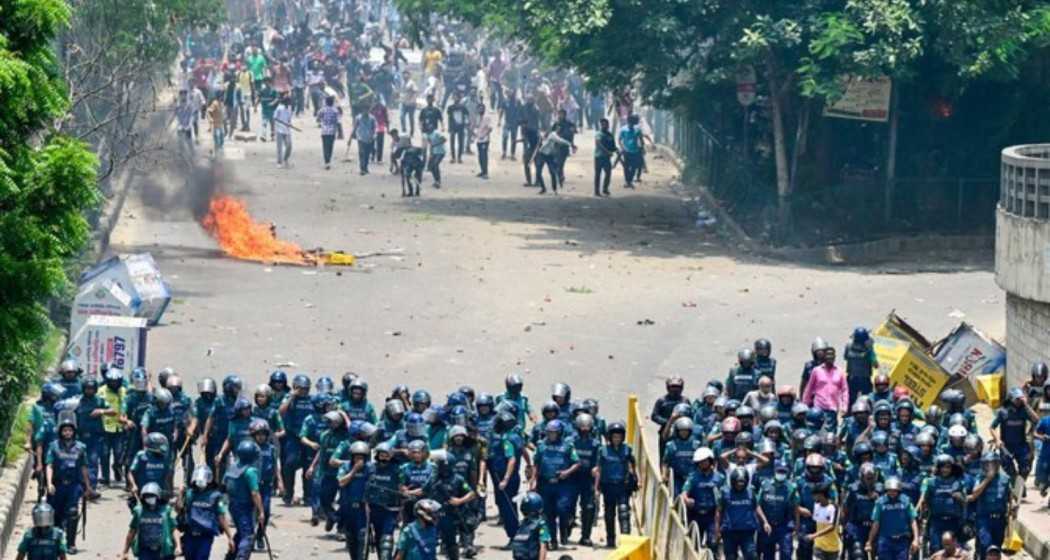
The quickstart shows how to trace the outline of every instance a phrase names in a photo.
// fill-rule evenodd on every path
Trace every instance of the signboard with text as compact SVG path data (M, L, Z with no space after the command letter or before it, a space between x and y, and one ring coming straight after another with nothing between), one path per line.
M844 86L845 92L841 98L826 107L823 116L830 117L879 122L886 122L889 118L892 90L892 81L889 77L867 78L849 76L844 78Z

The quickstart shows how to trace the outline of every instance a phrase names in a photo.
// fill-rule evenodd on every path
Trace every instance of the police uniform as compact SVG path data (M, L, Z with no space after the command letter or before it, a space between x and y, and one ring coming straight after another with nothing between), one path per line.
M234 538L236 549L236 560L248 560L251 555L254 540L256 519L255 508L252 495L260 491L260 473L254 465L242 465L237 461L226 471L224 480L229 497L230 511L236 530Z
M684 484L682 491L693 501L693 505L687 510L688 521L697 525L700 532L700 537L703 543L710 548L715 547L715 512L726 482L723 474L713 469L707 473L695 468Z
M139 451L143 449L142 432L142 424L144 415L151 405L152 396L145 391L133 389L127 392L126 397L123 403L124 409L122 413L134 426L128 430L125 451L125 467L129 467Z
M548 527L542 516L536 515L525 518L511 542L512 560L539 560L540 543L549 545L552 540Z
M730 485L720 497L719 504L721 515L721 532L724 549L724 556L726 560L736 560L738 554L746 560L753 560L756 555L756 546L755 537L758 526L758 521L755 510L757 505L755 496L751 488L747 486L741 491Z
M18 545L17 550L19 554L25 554L28 560L55 560L66 554L66 540L64 532L56 526L41 528L33 528L26 531Z
M795 512L798 505L798 494L794 483L789 480L778 482L774 479L766 479L758 491L757 501L767 521L772 528L772 532L768 534L763 530L758 531L758 553L764 560L773 560L775 550L779 555L780 560L791 560L793 552L793 537Z
M879 524L879 530L876 536L876 557L880 560L907 560L910 555L910 547L914 537L911 532L912 524L916 517L916 510L907 496L900 494L895 500L887 495L882 496L876 501L872 515L872 520Z
M377 416L373 406L368 400L364 398L359 401L355 401L352 397L344 397L340 403L340 407L347 415L351 421L355 420L368 422L372 424L377 424Z
M51 441L45 461L53 469L53 478L51 482L55 489L54 493L48 496L47 501L54 510L54 520L55 526L66 528L69 547L75 546L76 532L79 516L80 500L84 491L83 484L83 469L87 467L86 447L83 443L75 440L59 440Z
M588 438L578 432L572 443L579 459L580 467L573 475L570 480L574 488L574 493L579 504L581 519L581 539L589 542L595 520L596 512L594 481L592 470L596 464L598 454L602 448L600 438L592 431ZM577 509L574 504L573 509Z
M525 442L515 429L502 434L495 434L499 437L493 443L486 465L494 486L495 500L499 513L501 523L508 539L513 539L518 532L519 524L517 509L511 498L517 495L521 483L520 472L521 459L524 452ZM499 486L506 476L508 468L512 459L516 461L514 470L508 479L506 489L500 489Z
M401 531L397 545L397 550L403 554L404 560L437 560L438 530L435 525L426 525L417 520L410 523Z
M729 373L726 382L726 393L728 398L742 401L750 391L757 389L759 373L754 366L748 367L744 367L739 365L732 368Z
M320 515L320 501L319 497L320 477L316 475L310 480L305 480L306 472L312 463L318 451L303 443L301 448L304 483L303 498L305 503L310 506L314 519ZM315 412L304 420L298 436L300 442L305 439L319 444L324 427L323 412Z
M129 472L134 478L136 485L140 489L150 482L154 482L160 485L166 496L170 495L172 466L166 454L158 454L145 450L141 450L136 455L129 468Z
M280 441L281 465L281 474L285 491L283 498L285 505L291 505L294 496L297 471L302 471L304 499L309 483L305 478L305 471L309 464L305 460L307 448L301 441L300 437L304 423L314 412L314 405L309 396L299 396L295 394L291 394L283 400L287 405L282 420L286 434Z
M580 461L572 444L562 439L556 442L544 441L540 443L534 456L534 466L538 474L538 490L544 501L544 513L548 526L552 532L552 542L556 544L559 538L567 536L571 522L573 503L573 488L571 482L559 479L558 473L570 468Z
M192 409L192 413L196 421L196 429L199 433L193 434L194 438L201 435L207 423L208 419L212 417L218 399L214 396L210 396L206 397L202 395L194 400ZM212 468L215 463L214 459L223 444L223 438L215 437L208 437L205 452L205 464ZM217 417L213 419L213 433L226 433L224 432L218 432L214 423L219 422Z
M874 506L881 493L881 486L877 483L870 487L861 481L856 481L848 486L844 505L847 515L845 522L845 537L847 549L853 551L859 550L863 551L868 539L873 521Z
M965 504L956 499L955 494L965 494L966 486L961 477L955 477L945 478L939 475L927 479L924 485L925 502L928 506L930 512L927 527L927 537L931 552L941 550L941 537L945 531L950 531L957 535L961 534L962 525L964 517Z
M425 494L425 489L431 484L431 480L437 475L435 466L426 460L420 463L411 462L401 465L399 472L399 483L410 490L423 489ZM403 505L404 518L408 519L413 513L415 504L420 498L406 499Z
M271 502L277 479L277 451L275 445L267 441L258 445L259 454L255 464L259 474L259 490L264 512L264 526L268 526L271 514ZM262 549L266 545L261 541L262 535L257 535L256 549Z
M446 450L448 461L454 473L460 476L474 489L478 488L479 483L484 475L479 472L481 459L487 452L487 446L477 438L467 438L464 446L456 446L450 441ZM475 533L484 514L484 499L477 499L464 506L461 512L460 535L460 541L465 551L474 556L474 547Z
M99 472L101 450L104 431L102 416L91 416L95 410L108 410L108 404L97 394L91 397L82 396L76 409L77 423L77 439L86 445L86 458L90 483L93 489L97 486Z
M1027 436L1030 419L1027 410L1024 406L1016 407L1011 402L999 409L990 426L992 430L999 428L999 438L1003 445L1012 457L1015 465L1009 467L1015 468L1014 472L1026 479L1031 469L1032 456L1031 447Z
M471 492L472 488L464 478L450 469L443 474L439 468L436 475L431 479L425 490L426 497L441 504L441 515L438 521L438 530L444 555L451 560L459 560L460 544L456 542L464 522L463 515L469 504L454 506L449 503L452 498L462 498Z
M604 518L608 544L615 544L616 528L615 519L619 514L620 528L621 533L630 533L630 511L628 501L633 489L628 486L630 470L635 461L631 447L625 443L615 446L610 443L600 448L597 457L597 465L599 469L599 478L598 483L604 505Z
M186 560L208 560L214 540L222 531L220 519L227 514L226 499L222 492L215 488L210 488L203 491L195 488L188 488L185 492L183 501L185 523L182 533L182 551Z
M847 380L849 391L849 405L852 406L858 396L872 394L872 376L875 360L874 350L866 343L858 344L852 342L845 347L843 355L846 366Z
M834 485L834 479L824 472L818 480L812 480L805 472L797 481L799 500L799 506L812 512L814 507L813 489L818 486L826 486L829 502L838 503L838 493ZM812 559L814 543L800 540L797 545L797 559L802 560ZM812 534L816 532L816 524L812 517L802 517L800 521L800 526L798 530L800 534Z
M1006 473L999 471L977 499L976 504L977 558L983 558L985 551L991 546L1002 546L1008 522L1008 513L1010 501L1011 486L1011 479Z
M133 511L130 528L136 531L133 547L134 554L141 560L166 560L174 558L174 539L175 519L174 514L168 505L160 503L153 509L139 505Z
M392 461L383 462L373 461L367 464L367 481L365 496L369 511L369 520L372 528L379 541L379 560L391 560L393 553L393 536L396 529L400 510L401 495L399 489L398 466Z
M367 465L362 465L346 485L340 485L338 500L339 508L338 512L340 530L346 537L347 547L352 560L360 560L365 558L368 529L368 514L365 501L368 482L369 472ZM350 474L353 468L352 463L348 461L341 464L337 473L337 478L341 479Z
M703 445L699 438L691 437L684 439L679 437L677 433L666 443L662 461L671 469L673 481L673 495L681 494L686 480L695 469L692 459L694 452Z
M337 467L330 466L330 460L335 456L341 445L349 439L349 432L344 429L333 430L327 429L321 434L319 456L317 460L317 467L314 473L315 480L320 481L315 488L318 492L319 507L321 512L329 523L334 523L337 519L337 512L333 505L339 489L337 477Z

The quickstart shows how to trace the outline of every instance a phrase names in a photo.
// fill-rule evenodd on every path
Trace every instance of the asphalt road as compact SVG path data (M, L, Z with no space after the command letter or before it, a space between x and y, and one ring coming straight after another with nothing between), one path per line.
M522 186L521 162L501 161L495 145L490 181L478 180L472 155L461 165L444 164L445 186L439 191L426 186L421 199L401 199L398 181L377 165L367 177L357 175L357 163L339 162L328 172L321 165L319 131L310 119L294 120L304 132L294 137L293 169L277 169L273 143L229 141L219 189L243 199L257 220L275 223L278 236L304 246L388 255L363 258L352 268L309 268L238 261L225 257L194 219L193 206L199 204L203 174L189 184L159 156L144 163L111 241L113 252L151 252L174 290L174 300L161 325L149 332L148 365L151 370L173 365L191 389L199 378L237 372L253 387L276 368L338 378L347 370L364 375L376 403L398 382L442 395L464 383L495 394L509 372L523 373L529 398L542 403L551 382L570 382L574 398L596 397L607 419L622 419L628 394L638 394L644 407L660 394L667 375L684 375L687 393L696 393L708 379L724 376L738 349L763 336L772 339L783 382L796 382L812 338L818 335L840 345L855 325L875 326L894 308L932 339L945 335L963 318L995 336L1004 335L1004 296L994 283L987 255L965 265L939 263L939 255L922 255L908 263L867 268L816 267L756 259L695 226L685 196L669 186L675 170L665 161L650 159L650 173L636 191L625 191L617 177L612 198L591 197L590 133L577 139L582 150L569 161L567 192L552 197ZM337 541L323 538L306 523L306 510L278 507L273 542L279 556L335 557L344 554ZM118 552L128 517L120 493L111 489L90 514L90 536L81 555L112 558ZM485 528L482 543L502 544L497 529ZM601 558L602 552L576 550L575 558ZM486 552L482 558L510 558L508 553Z

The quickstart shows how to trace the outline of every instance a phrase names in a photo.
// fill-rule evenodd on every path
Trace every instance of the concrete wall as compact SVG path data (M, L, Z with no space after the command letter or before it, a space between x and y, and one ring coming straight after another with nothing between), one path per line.
M1006 303L1006 322L1008 355L1007 362L1008 386L1019 386L1029 378L1029 366L1036 361L1050 362L1050 304L1024 299L1012 294L1008 293Z
M1050 221L1022 217L1008 213L1001 208L997 209L996 231L996 256L995 260L996 282L1006 292L1026 299L1046 302L1050 302Z

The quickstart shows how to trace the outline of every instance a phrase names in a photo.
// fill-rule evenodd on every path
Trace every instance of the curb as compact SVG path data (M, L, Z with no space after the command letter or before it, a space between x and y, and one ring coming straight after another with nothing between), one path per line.
M1035 560L1050 560L1050 544L1045 537L1040 535L1034 530L1028 527L1025 521L1018 517L1016 521L1013 525L1024 544L1024 551Z
M709 192L705 186L697 184L687 184L680 179L685 166L677 154L670 148L661 144L653 144L661 156L672 163L679 173L679 178L674 184L681 187L691 195L695 195L703 205L714 213L718 221L717 229L722 232L729 241L739 246L743 246L746 251L759 252L759 247L754 241L721 205L717 199Z
M114 188L113 195L102 208L98 228L93 236L89 261L96 262L100 260L109 248L110 237L117 224L135 176L138 172L130 168L124 168L113 181Z
M31 456L27 453L16 464L4 469L3 474L0 478L0 558L6 557L7 546L11 543L21 505L23 503L31 472Z

